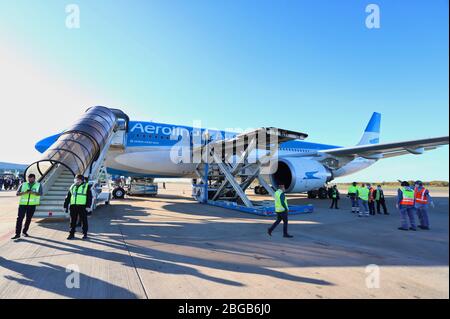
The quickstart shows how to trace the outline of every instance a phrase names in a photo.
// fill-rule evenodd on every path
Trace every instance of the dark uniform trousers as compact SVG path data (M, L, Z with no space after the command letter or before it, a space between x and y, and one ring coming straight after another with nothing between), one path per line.
M36 206L32 205L19 205L18 211L18 215L16 225L16 235L20 235L22 230L23 220L26 216L25 223L23 229L24 234L28 231L31 221L36 209Z
M82 229L83 234L87 235L88 231L88 220L86 208L84 205L70 205L70 234L73 235L75 234L77 225L77 221L78 219L81 221Z
M375 200L369 200L368 204L369 210L370 215L375 215Z
M378 214L381 214L381 208L380 206L384 207L383 208L384 214L387 214L387 210L386 203L384 198L380 198L379 200L376 200L377 206L377 210Z
M283 222L283 231L284 235L287 235L289 233L287 232L288 226L288 213L286 210L285 212L277 213L277 219L274 223L270 228L270 232L271 232L279 225L282 220Z
M338 200L340 199L336 198L332 198L331 209L334 208L338 209Z

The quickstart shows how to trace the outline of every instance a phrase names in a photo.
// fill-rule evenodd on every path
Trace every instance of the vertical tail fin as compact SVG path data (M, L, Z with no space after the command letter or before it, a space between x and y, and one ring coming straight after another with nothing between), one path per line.
M375 144L379 143L380 134L381 118L381 114L376 112L374 112L361 138L361 139L357 145L360 145Z

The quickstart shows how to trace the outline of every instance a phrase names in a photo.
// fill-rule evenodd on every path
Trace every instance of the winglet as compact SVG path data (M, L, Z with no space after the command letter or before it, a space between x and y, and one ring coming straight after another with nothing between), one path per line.
M362 136L360 142L356 145L378 144L379 142L380 135L381 119L381 114L376 112L374 112L368 124L367 125L365 130Z

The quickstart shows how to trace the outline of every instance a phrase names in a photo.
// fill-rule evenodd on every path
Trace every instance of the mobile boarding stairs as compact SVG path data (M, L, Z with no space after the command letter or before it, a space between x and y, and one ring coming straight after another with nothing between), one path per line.
M81 174L88 178L93 194L93 210L100 203L108 204L110 199L110 189L103 191L102 179L106 177L106 169L104 165L106 155L109 149L114 148L124 149L129 120L128 116L120 110L96 106L89 109L69 128L61 133L56 142L51 145L40 160L30 165L25 171L25 176L31 173L35 174L43 189L43 196L41 196L40 204L36 209L35 217L66 217L63 206L64 200L70 187L73 183L74 175Z

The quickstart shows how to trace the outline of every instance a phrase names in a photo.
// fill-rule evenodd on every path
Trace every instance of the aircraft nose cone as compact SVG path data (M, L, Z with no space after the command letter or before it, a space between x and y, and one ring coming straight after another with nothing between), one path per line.
M57 135L50 136L43 139L39 141L35 144L35 148L38 152L42 153L44 152L58 139L59 135L60 134L55 134Z

